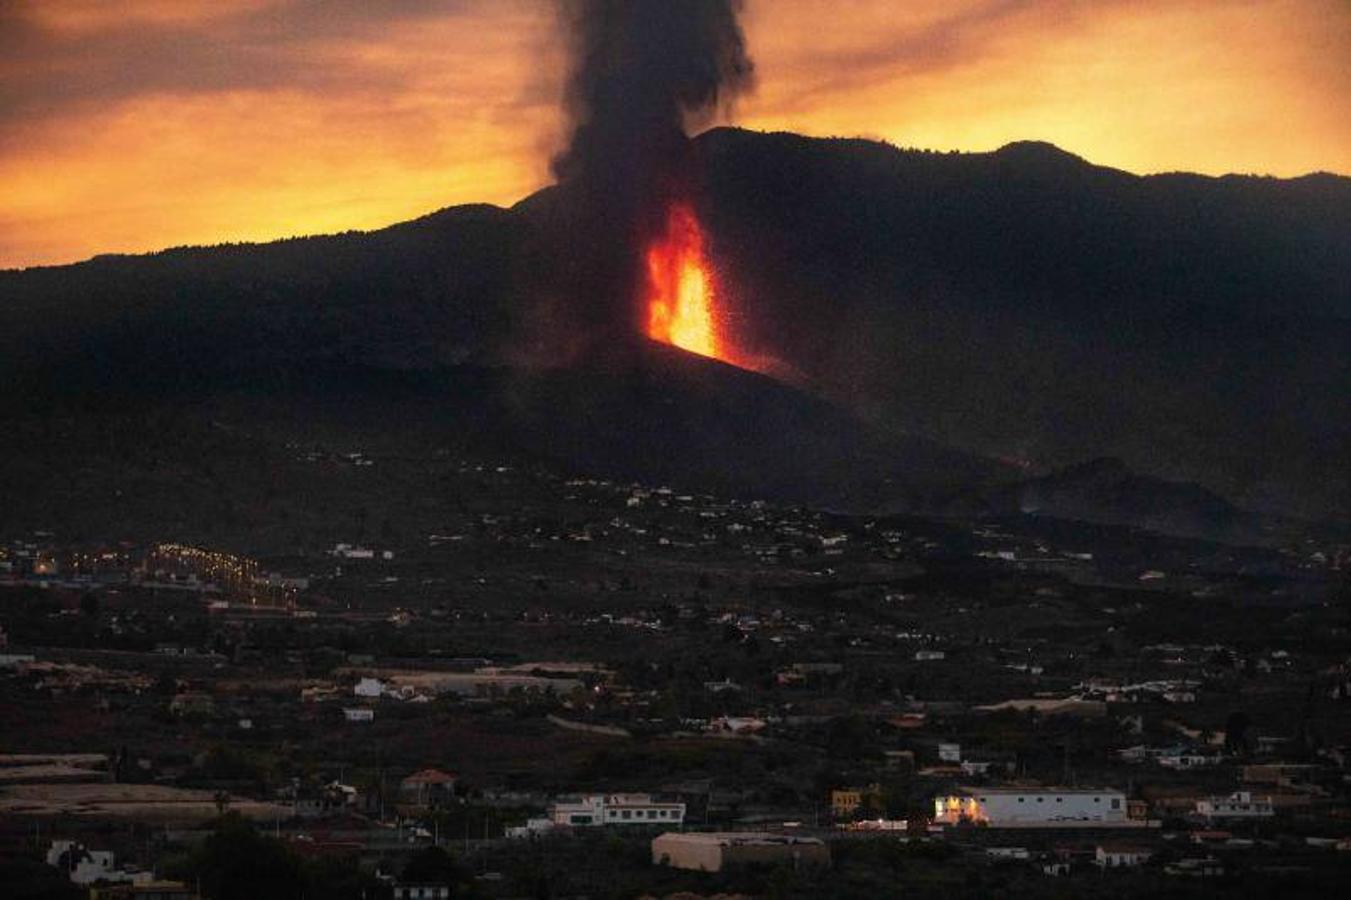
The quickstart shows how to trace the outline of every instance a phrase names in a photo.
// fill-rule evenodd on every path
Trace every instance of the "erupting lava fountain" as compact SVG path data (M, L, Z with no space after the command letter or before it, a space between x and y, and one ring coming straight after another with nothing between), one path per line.
M704 252L704 237L697 217L690 204L674 203L669 210L665 231L647 250L645 304L647 312L647 336L691 352L730 362L720 335L714 306L716 297L713 273Z

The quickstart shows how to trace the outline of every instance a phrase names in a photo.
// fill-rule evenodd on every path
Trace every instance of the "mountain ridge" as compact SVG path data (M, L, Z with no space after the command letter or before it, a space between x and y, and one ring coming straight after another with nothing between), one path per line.
M1345 349L1351 340L1351 179L1134 175L1096 166L1049 145L1026 141L982 155L907 151L876 142L714 129L694 141L698 179L691 187L725 291L727 323L743 356L781 362L809 390L888 433L913 435L978 457L1029 459L1043 473L1102 456L1118 457L1144 476L1197 484L1246 508L1313 517L1351 515L1351 485L1340 461L1351 456L1351 414L1334 401L1351 383ZM402 370L457 365L548 367L572 354L579 297L558 297L556 275L566 268L559 190L546 188L507 208L484 204L450 207L376 231L109 257L66 266L0 272L0 370L23 396L206 383L232 373L333 360Z

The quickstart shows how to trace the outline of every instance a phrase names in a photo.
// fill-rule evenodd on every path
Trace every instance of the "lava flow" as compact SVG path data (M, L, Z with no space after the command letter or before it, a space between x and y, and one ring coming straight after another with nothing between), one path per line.
M715 295L713 275L704 253L702 232L693 208L686 203L676 203L669 210L665 231L649 248L646 255L647 284L646 289L647 333L650 338L705 356L722 358L722 350L714 310Z

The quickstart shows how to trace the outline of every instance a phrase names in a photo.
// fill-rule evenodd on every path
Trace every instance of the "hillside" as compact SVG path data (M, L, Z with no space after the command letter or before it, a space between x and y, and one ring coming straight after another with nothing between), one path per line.
M1045 144L1015 144L990 154L934 154L863 141L821 140L723 129L700 136L698 194L737 342L746 354L845 411L860 435L909 435L913 446L961 448L946 460L1003 457L1037 474L1098 457L1115 457L1143 476L1197 484L1246 508L1321 517L1351 516L1351 403L1351 179L1320 174L1298 179L1164 175L1144 178L1095 166ZM72 266L0 273L0 373L11 388L5 401L28 413L82 394L85 403L190 403L236 381L312 366L429 371L458 366L553 373L533 382L545 416L534 427L582 463L629 473L666 457L660 434L615 443L599 427L616 386L567 363L588 341L579 324L592 298L559 297L556 287L569 262L558 191L547 190L508 210L483 205L450 209L377 232L98 259ZM686 382L680 397L710 417L692 417L687 457L707 458L703 478L719 470L727 438L696 439L719 416L756 414L712 403L735 379L701 389ZM746 455L747 467L723 469L726 484L754 475L756 485L805 478L801 468L775 472L775 457ZM871 470L836 497L858 502L860 483L891 477L868 436L844 456ZM780 436L827 415L765 412L766 432ZM819 459L844 452L812 437Z

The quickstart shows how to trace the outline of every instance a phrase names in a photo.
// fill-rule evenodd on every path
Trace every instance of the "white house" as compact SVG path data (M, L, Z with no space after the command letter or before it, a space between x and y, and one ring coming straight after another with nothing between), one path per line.
M1178 752L1159 755L1157 759L1158 764L1163 767L1177 770L1188 769L1217 765L1223 762L1223 758L1217 754L1207 754L1191 752Z
M358 697L369 698L379 698L382 694L384 690L384 685L379 679L367 677L362 677L353 688L354 695Z
M1028 860L1032 857L1029 849L1025 847L1015 846L1003 846L1001 847L987 847L985 851L987 857L1000 860Z
M344 543L339 543L330 551L330 555L340 558L347 559L373 559L375 555L375 551L371 549Z
M529 838L548 833L559 825L551 818L532 817L528 819L525 825L506 828L504 833L507 838L516 839Z
M1250 792L1243 791L1224 796L1215 796L1201 799L1196 802L1195 810L1197 814L1208 819L1243 819L1266 818L1274 816L1274 808L1270 797L1254 797Z
M343 711L346 722L372 722L375 714L374 710L366 708L345 708Z
M647 824L669 826L682 824L686 808L684 803L655 801L650 794L590 794L579 797L557 799L549 809L548 816L556 825L585 826Z
M46 861L49 866L61 869L74 884L90 885L100 882L128 883L138 885L152 881L154 873L129 867L118 869L115 864L114 852L105 850L89 850L72 840L55 840L46 853Z
M915 661L940 661L945 659L945 651L937 650L917 650L914 655Z
M938 744L937 749L938 759L943 762L961 762L961 744L953 742L943 742Z
M1153 851L1147 848L1133 845L1111 844L1101 844L1096 847L1094 863L1101 868L1113 868L1134 867L1144 864L1153 856Z
M994 827L1059 827L1084 823L1106 826L1127 824L1127 803L1124 793L1113 789L1037 788L1000 788L968 787L959 789L959 794L935 798L934 822L953 825L966 822Z

